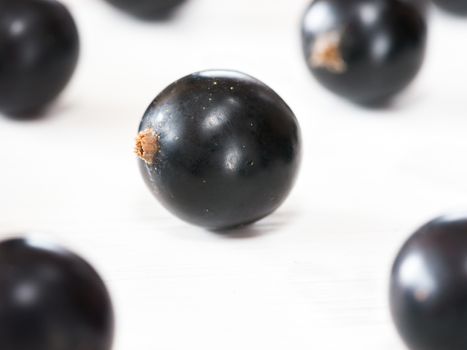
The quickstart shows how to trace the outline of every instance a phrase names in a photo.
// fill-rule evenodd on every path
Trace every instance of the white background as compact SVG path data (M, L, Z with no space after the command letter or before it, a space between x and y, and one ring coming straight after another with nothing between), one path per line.
M16 233L43 232L49 238L78 251L95 265L110 287L117 312L116 350L151 350L326 349L391 350L403 349L391 323L387 305L387 283L390 266L399 246L418 225L438 214L467 208L467 100L465 84L467 77L465 39L467 21L432 11L427 62L417 81L386 110L363 109L343 101L320 88L309 74L302 59L298 24L307 0L189 0L170 22L140 23L98 0L66 0L79 25L83 48L79 68L70 86L43 119L21 123L0 117L0 231L4 237ZM132 150L137 127L145 108L163 87L188 73L209 68L229 68L244 71L266 82L289 103L301 123L304 142L303 167L297 184L286 203L273 216L230 236L222 236L188 225L167 213L153 198L142 182Z

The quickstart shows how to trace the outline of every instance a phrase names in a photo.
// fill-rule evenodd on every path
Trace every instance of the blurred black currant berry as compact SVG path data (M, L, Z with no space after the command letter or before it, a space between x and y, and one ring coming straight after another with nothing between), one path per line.
M52 0L1 0L0 5L0 111L8 115L20 117L38 112L54 100L65 87L71 78L77 64L79 53L79 39L76 25L69 11L59 2Z
M421 68L424 59L427 31L425 4L418 0L414 2L406 0L315 0L309 5L303 18L302 29L303 50L306 62L312 73L323 86L337 94L354 102L369 105L382 104L405 88L415 77Z
M467 334L465 330L467 326L467 216L446 216L434 220L423 226L412 235L399 252L392 269L390 284L390 304L393 318L400 335L411 350L462 350L467 349Z
M12 239L0 242L0 349L9 350L110 350L113 336L113 314L110 297L102 280L91 266L78 256L62 248L40 241L29 239Z

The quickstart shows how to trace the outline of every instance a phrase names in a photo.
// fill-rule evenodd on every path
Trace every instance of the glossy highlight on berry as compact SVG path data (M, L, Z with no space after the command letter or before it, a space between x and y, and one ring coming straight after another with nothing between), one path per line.
M193 224L212 229L225 229L252 223L270 214L280 206L293 186L300 162L301 146L299 125L291 109L274 91L259 81L245 74L233 71L212 70L192 74L175 82L158 95L146 111L141 122L136 143L136 152L143 177L149 188L165 207L180 218Z

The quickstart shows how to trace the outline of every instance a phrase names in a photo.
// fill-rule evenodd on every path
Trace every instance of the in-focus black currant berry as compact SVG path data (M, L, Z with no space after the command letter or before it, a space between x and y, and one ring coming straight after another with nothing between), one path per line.
M75 69L79 53L79 40L76 25L68 10L61 4L53 0L1 0L0 5L0 111L10 115L27 115L38 112L55 99L68 83Z
M12 239L0 243L0 350L110 350L113 336L113 313L110 298L103 281L89 264L71 252L44 242L27 239Z
M302 24L302 37L305 60L312 73L322 85L333 92L354 102L366 105L375 105L384 103L407 86L414 79L421 67L424 59L427 31L424 3L404 0L314 0L307 9Z
M162 18L167 15L186 0L105 0L123 10L135 16L145 19L153 19Z
M403 246L396 259L392 269L390 285L390 305L394 321L399 332L405 342L411 350L467 350L467 216L452 216L435 219L419 229Z
M180 79L165 89L152 103L147 110L140 125L136 148L143 177L155 196L174 214L191 223L213 229L225 229L254 222L273 212L286 198L294 182L300 160L300 132L298 123L291 109L274 91L256 79L238 72L213 70L196 73Z
M444 10L445 10L454 14L462 16L466 16L467 14L467 1L465 0L433 0L435 4Z

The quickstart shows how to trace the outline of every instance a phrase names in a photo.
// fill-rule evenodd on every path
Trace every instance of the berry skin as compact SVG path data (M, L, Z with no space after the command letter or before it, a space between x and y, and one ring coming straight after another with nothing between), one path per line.
M144 19L155 19L166 16L173 10L186 0L105 0L113 5L137 17Z
M433 1L436 5L444 10L457 15L462 16L467 16L467 1L465 0L433 0Z
M64 249L46 243L28 239L12 239L0 242L0 349L8 350L110 350L113 336L113 313L109 295L104 284L93 268L78 256Z
M365 105L376 105L383 104L406 87L414 79L421 67L424 60L427 31L424 2L403 0L314 0L307 9L302 24L302 40L305 59L310 71L321 84L338 95L357 103Z
M401 336L411 350L467 350L467 271L467 216L452 216L435 219L419 229L405 244L400 251L393 265L390 282L390 306L394 322Z
M256 79L239 72L212 70L192 74L177 81L165 89L151 104L144 115L140 126L136 149L143 178L153 193L167 209L179 217L193 224L212 229L225 229L252 223L272 213L284 201L292 187L300 162L301 145L299 125L293 113L284 101L271 89Z
M67 9L59 3L53 0L1 0L0 5L0 111L11 116L20 116L29 115L40 111L55 99L65 87L71 78L77 64L79 53L79 41L77 29L73 19Z

